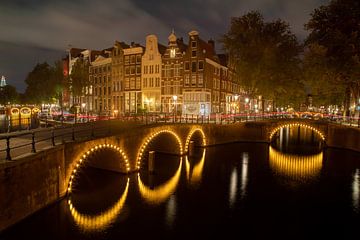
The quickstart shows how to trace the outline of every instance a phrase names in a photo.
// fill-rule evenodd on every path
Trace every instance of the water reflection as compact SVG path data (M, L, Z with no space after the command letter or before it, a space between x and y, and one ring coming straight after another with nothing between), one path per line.
M121 213L128 194L129 183L129 179L128 177L127 182L125 189L123 193L117 202L110 208L104 212L94 216L80 213L77 211L70 199L68 201L69 208L72 216L77 226L84 231L101 231L107 228L115 221L117 216Z
M356 169L356 170L353 176L352 190L352 194L353 206L356 212L357 211L358 213L359 209L359 205L360 183L360 174L359 169Z
M234 208L233 207L236 201L237 188L238 182L238 175L236 166L232 171L230 179L229 194L229 202L230 208Z
M188 157L189 156L185 156L186 172L187 179L191 187L192 186L199 186L201 182L202 174L204 166L206 153L206 149L203 149L203 151L201 159L193 168L191 172L190 167L190 163Z
M299 155L295 154L283 153L274 149L271 145L269 148L269 156L270 166L273 171L280 175L282 175L295 180L304 180L312 178L318 176L321 170L322 166L323 153L321 152L317 154L313 155Z
M147 186L143 183L139 173L137 179L139 191L141 195L146 201L147 202L151 204L160 204L169 198L171 194L175 191L179 181L181 173L182 163L182 159L181 157L180 162L178 168L176 172L173 177L172 177L166 182L165 183L155 187L153 189Z
M249 154L246 152L245 151L242 155L242 163L241 180L241 189L240 194L241 192L241 197L244 197L246 194L247 189L248 175L248 166Z
M176 197L173 195L172 195L167 203L166 210L166 224L170 227L172 227L173 226L176 215L176 210L177 206Z

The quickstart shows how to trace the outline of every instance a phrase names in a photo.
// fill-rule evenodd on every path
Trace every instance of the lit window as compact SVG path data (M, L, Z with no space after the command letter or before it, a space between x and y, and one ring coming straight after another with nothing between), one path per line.
M174 48L175 49L170 49L170 57L173 58L176 56L176 49Z

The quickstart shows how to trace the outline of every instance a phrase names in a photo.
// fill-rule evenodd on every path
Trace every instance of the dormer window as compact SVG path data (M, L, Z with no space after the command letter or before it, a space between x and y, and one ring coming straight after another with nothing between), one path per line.
M170 49L170 58L175 58L176 54L176 49L174 48L172 49Z

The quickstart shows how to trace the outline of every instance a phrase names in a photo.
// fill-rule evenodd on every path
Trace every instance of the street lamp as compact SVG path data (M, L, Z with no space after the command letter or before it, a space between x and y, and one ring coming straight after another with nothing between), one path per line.
M86 103L82 103L81 105L82 107L82 111L83 113L86 112ZM86 113L85 115L87 115ZM83 118L83 120L84 120L84 119Z

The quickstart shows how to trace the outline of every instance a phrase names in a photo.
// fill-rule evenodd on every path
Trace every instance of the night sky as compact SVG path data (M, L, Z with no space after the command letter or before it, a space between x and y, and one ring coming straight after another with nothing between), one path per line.
M143 44L146 34L157 34L161 43L167 44L167 37L173 28L178 37L183 37L187 41L187 33L195 29L199 31L201 38L206 40L210 38L217 40L222 34L226 32L232 16L240 16L251 10L259 10L264 16L266 20L280 18L290 23L293 31L302 41L306 35L303 25L307 22L313 9L329 2L329 0L170 0L51 0L0 0L0 75L6 75L7 83L14 86L21 92L25 91L26 85L24 81L28 72L39 62L47 61L51 64L56 60L65 56L68 46L83 48L100 49L111 47L115 40L128 42L135 41ZM219 51L222 47L216 46Z

